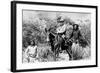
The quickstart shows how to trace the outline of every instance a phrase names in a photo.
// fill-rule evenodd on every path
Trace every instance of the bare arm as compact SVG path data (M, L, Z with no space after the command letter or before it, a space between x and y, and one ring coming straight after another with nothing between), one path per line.
M25 53L26 55L29 51L29 48L26 48Z

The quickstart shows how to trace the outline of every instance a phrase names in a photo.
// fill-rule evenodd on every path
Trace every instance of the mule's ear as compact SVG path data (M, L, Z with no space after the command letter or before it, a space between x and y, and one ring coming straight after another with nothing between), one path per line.
M45 32L47 32L47 28L45 28Z

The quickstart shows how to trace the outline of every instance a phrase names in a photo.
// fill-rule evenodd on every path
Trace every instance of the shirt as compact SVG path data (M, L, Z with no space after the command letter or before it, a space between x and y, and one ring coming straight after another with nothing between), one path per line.
M36 55L37 46L28 46L26 50L26 52L29 56L33 56Z
M59 27L56 29L57 33L63 33L66 29L67 25L65 23L64 25Z

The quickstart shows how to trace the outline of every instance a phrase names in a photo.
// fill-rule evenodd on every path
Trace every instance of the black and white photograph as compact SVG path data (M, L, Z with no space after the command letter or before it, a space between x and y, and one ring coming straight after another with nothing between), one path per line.
M81 13L75 12L59 12L45 11L27 10L23 10L22 29L22 56L23 54L22 61L24 63L29 63L42 62L59 61L64 61L68 62L69 61L78 60L91 59L91 24L91 14L89 13L85 13L79 12Z
M51 3L31 2L25 2L15 1L13 2L12 3L12 21L11 25L12 31L11 30L12 36L11 40L12 38L11 59L11 64L12 72L23 71L31 71L46 70L61 69L78 68L93 67L97 67L97 6L79 5L63 4Z

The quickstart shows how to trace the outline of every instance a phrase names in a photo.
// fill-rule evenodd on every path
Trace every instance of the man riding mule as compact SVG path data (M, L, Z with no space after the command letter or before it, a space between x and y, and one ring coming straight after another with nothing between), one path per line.
M66 24L66 23L65 19L64 19L60 17L59 16L60 21L59 19L58 22L60 25L57 29L57 33L60 40L61 38L60 43L61 51L65 50L68 54L69 56L70 61L72 58L72 53L71 49L72 43L69 39L70 38L65 36L70 34L66 34L67 31L69 26L69 23Z
M48 35L49 36L49 41L51 46L51 50L53 51L56 57L58 57L60 51L62 51L62 50L66 50L70 58L72 58L72 55L71 55L72 53L71 53L71 48L70 47L71 47L71 44L68 43L67 41L69 40L66 40L66 28L67 28L67 24L65 24L65 20L60 17L58 17L57 22L58 23L58 26L57 25L56 32L54 33L49 30L48 30L49 34ZM47 32L47 29L46 29L46 32ZM65 44L67 44L65 45ZM70 42L71 43L71 42ZM70 46L70 47L69 47Z

